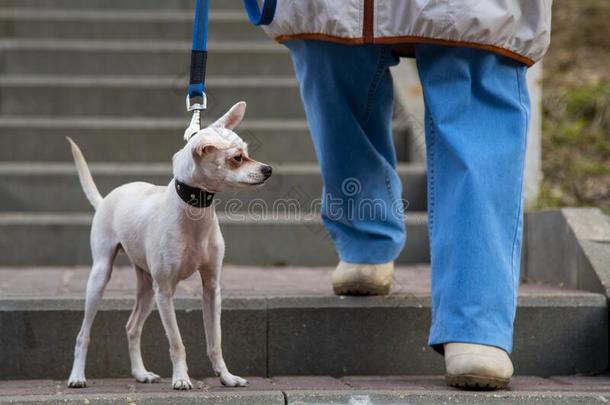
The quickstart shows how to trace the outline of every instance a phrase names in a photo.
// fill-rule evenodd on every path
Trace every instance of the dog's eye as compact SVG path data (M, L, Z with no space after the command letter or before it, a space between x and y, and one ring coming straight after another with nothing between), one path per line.
M240 162L242 161L243 157L244 156L240 154L235 156L234 155L234 160L239 163Z

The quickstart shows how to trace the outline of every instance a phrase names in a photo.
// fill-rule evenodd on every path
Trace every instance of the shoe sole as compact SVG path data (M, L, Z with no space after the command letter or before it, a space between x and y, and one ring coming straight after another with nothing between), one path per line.
M333 285L334 293L337 295L353 295L358 296L381 295L385 295L389 294L390 290L390 285L384 286L362 283L342 283L344 284Z
M463 375L446 375L446 383L450 386L463 389L478 390L494 390L503 389L508 386L510 379L469 374L465 374Z

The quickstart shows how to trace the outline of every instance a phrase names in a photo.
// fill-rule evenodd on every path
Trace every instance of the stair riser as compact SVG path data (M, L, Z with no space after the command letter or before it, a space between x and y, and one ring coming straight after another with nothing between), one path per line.
M0 51L0 63L2 74L50 74L63 76L80 75L126 76L131 75L162 75L174 77L184 77L188 75L190 60L190 51L186 49L163 50L119 51L106 49L74 50L37 48L31 49L16 49L12 47ZM207 71L210 76L218 75L237 76L241 75L288 76L294 75L289 53L280 51L260 51L241 53L237 51L225 50L214 52L207 62Z
M78 310L56 311L0 311L0 322L3 332L0 338L4 348L0 350L0 379L15 379L32 378L35 374L41 378L67 379L71 369L75 342L83 315L82 304ZM233 372L245 375L265 375L265 312L261 309L250 309L228 308L223 310L222 318L224 358ZM113 374L130 376L130 369L125 326L131 310L125 304L125 309L120 311L102 310L97 314L92 331L86 370L88 379ZM192 304L192 311L177 310L177 319L181 327L180 332L188 354L187 360L190 376L201 375L212 376L213 372L206 354L203 324L200 305ZM147 321L142 337L142 353L148 368L172 376L167 340L156 310ZM13 344L17 347L7 351Z
M82 191L75 169L73 173L57 174L46 174L40 173L11 175L0 172L0 189L3 197L0 201L0 211L45 212L89 212L91 208ZM249 205L257 209L259 203L264 203L269 210L275 205L286 203L296 203L299 210L307 212L316 207L321 194L322 182L319 172L308 172L283 174L280 167L263 188L235 193L220 193L216 196L217 208L224 211L228 204L230 210L246 210ZM95 181L102 195L106 195L113 189L123 184L135 181L144 181L160 185L168 184L172 176L168 166L167 174L148 174L144 172L135 174L116 173L112 174L102 173L93 173ZM415 211L426 211L426 178L423 170L412 173L403 173L401 178L406 190L403 196L409 203L409 209Z
M159 20L148 20L120 18L120 11L117 11L117 19L113 20L105 18L97 19L82 18L42 19L37 17L31 18L24 16L7 16L0 19L0 38L5 38L84 39L124 40L176 41L189 40L192 36L193 15L189 12L185 13L184 17L163 19L162 15ZM244 18L230 19L210 22L208 38L211 41L272 41L262 29L254 27L247 19L244 11Z
M229 368L235 373L248 376L307 375L438 375L444 372L442 358L426 346L431 312L426 298L405 305L400 298L381 306L371 305L361 299L330 300L327 304L311 303L312 299L280 298L242 300L224 299L223 317L223 351ZM545 303L532 306L522 299L517 313L515 333L516 350L512 356L519 375L537 375L594 374L604 371L607 364L608 319L606 305L578 305L557 307L552 299ZM44 378L66 380L70 370L74 343L82 320L82 300L70 301L70 310L42 310L50 305L42 303L33 310L0 310L0 323L3 327L0 349L0 379ZM129 362L124 327L130 312L131 303L114 304L107 301L113 308L100 310L93 326L87 366L87 377L129 377ZM177 316L188 355L189 372L194 379L213 375L205 355L203 327L200 305L196 299L185 301L177 300ZM146 324L142 336L143 356L147 367L165 377L171 376L171 367L165 334L155 310Z
M144 10L194 10L194 0L132 0L128 1L122 0L90 0L86 1L78 0L0 0L0 9L5 8L64 9L80 10L109 9ZM215 10L220 9L243 10L243 0L223 0L210 2L210 9Z
M161 117L188 117L185 108L186 87L182 76L176 78L174 84L152 86L144 85L114 84L110 85L94 84L88 86L75 84L42 84L30 83L26 85L10 83L4 83L0 93L1 115L83 116ZM215 85L212 78L209 82L208 93L208 109L205 113L214 116L222 114L237 101L244 100L248 102L248 118L280 118L284 119L305 118L297 87L293 86L229 86Z
M184 145L182 134L189 121L186 118L182 124L157 128L148 127L127 129L113 128L101 128L93 126L69 127L27 127L15 125L8 126L0 124L0 161L11 162L29 162L34 161L45 162L72 161L72 156L66 143L65 136L73 138L85 152L88 162L169 162L173 153ZM292 163L305 162L314 162L316 158L307 128L265 129L250 128L244 123L236 132L248 143L250 155L259 161ZM406 161L408 157L408 134L403 130L395 130L394 141L399 161Z
M335 265L337 258L332 242L321 223L317 222L300 224L276 222L272 223L258 222L244 222L236 220L220 224L226 244L225 262L248 265L303 265L312 266ZM50 266L90 264L89 223L57 224L38 223L34 224L8 223L0 223L0 266ZM427 225L421 222L407 223L409 233L407 247L398 259L397 263L408 264L429 262L429 252L427 236ZM127 263L126 258L122 258L120 263Z

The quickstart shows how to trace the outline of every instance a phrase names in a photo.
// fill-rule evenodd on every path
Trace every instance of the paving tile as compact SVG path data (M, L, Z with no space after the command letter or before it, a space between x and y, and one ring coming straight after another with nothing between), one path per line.
M283 391L294 390L343 390L350 389L349 385L345 384L342 380L326 376L282 376L278 377L273 377L272 380L275 386Z
M574 391L603 392L610 392L610 376L606 375L602 376L581 376L575 375L573 376L560 376L550 377L549 380L557 384L562 391Z
M55 382L51 380L20 380L12 381L0 380L0 396L25 395L45 395L54 394L56 391L55 386Z
M518 394L489 392L482 393L478 392L454 392L448 393L431 390L426 392L398 391L390 392L386 391L358 392L318 392L296 391L286 393L288 405L400 405L436 405L440 404L447 405L582 405L605 404L609 402L608 396L582 393L574 395L556 394L529 392L523 392Z
M422 384L422 379L414 376L351 376L340 379L354 390L419 390L424 389L424 384ZM428 377L423 380L441 379L443 377Z

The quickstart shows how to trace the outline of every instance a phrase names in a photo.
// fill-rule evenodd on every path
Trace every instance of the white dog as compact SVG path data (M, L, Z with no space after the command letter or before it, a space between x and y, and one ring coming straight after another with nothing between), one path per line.
M240 101L215 123L195 134L180 151L173 156L173 178L167 187L141 182L128 183L115 189L103 199L95 185L83 156L77 145L69 138L80 181L85 194L96 210L91 229L92 270L87 284L84 320L76 341L74 362L67 386L75 388L86 386L85 364L92 323L105 288L111 276L113 261L118 251L123 248L133 264L137 277L137 297L134 309L126 325L132 374L138 382L157 382L161 377L145 369L140 350L140 338L144 322L151 311L155 300L169 343L173 369L172 384L174 389L185 390L193 388L187 370L185 350L176 320L173 297L178 282L198 271L202 279L203 315L208 356L215 372L225 386L245 386L248 381L230 373L224 361L221 348L221 307L220 276L225 247L212 201L214 192L250 188L263 184L271 174L271 167L248 157L247 146L233 130L242 120L247 105Z

